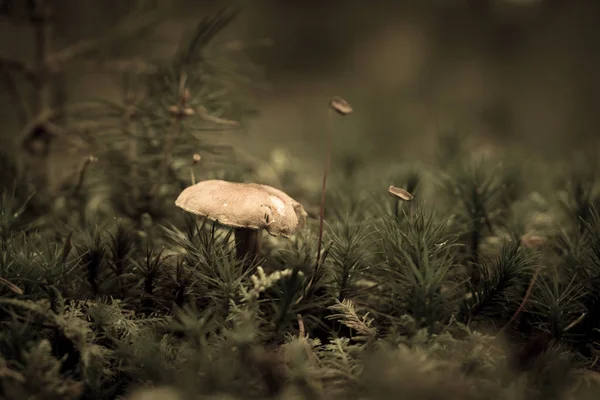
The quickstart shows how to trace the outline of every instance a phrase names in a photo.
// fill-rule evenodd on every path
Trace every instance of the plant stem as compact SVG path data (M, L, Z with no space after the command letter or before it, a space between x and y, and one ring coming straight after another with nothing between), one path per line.
M525 294L521 303L516 311L512 316L508 322L499 330L499 334L503 333L516 319L521 312L522 312L526 305L533 291L534 286L539 276L541 269L542 264L538 263L535 270L532 278Z
M328 133L326 153L321 195L319 228L318 245L313 275L306 286L307 289L311 287L320 266L324 259L321 254L322 246L322 241L324 230L325 195L326 195L327 178L330 165L332 144L333 140L333 129L332 125L333 115L333 110L329 107L328 116ZM302 294L294 304L298 304L304 297Z
M321 200L320 207L319 232L317 254L315 265L315 270L319 267L321 256L322 242L324 227L325 198L326 194L327 178L330 165L333 136L332 120L333 114L332 116L333 111L329 108L328 114L328 118L329 122L328 127L328 134L327 143L326 154L322 186Z
M138 146L137 139L134 135L132 127L132 122L135 112L135 101L131 86L131 81L127 75L125 81L126 88L124 110L122 117L122 130L129 139L129 152L130 174L130 180L132 187L132 196L136 201L139 197L138 176Z

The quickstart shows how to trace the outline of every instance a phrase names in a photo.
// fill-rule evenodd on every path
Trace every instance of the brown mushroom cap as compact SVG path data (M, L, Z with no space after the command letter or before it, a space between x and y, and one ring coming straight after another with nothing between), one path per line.
M413 200L414 196L410 193L404 189L396 187L392 185L388 188L388 193L393 196L400 199L405 201L409 201Z
M330 107L334 110L339 114L343 116L347 115L353 112L353 108L352 107L347 101L340 97L336 96L337 97L333 97L330 101Z
M296 230L305 226L307 218L307 214L302 205L282 191L267 185L248 183L236 183L219 180L205 180L183 190L175 202L177 206L188 212L205 217L224 225L237 228L264 229L273 236L282 236L289 238Z

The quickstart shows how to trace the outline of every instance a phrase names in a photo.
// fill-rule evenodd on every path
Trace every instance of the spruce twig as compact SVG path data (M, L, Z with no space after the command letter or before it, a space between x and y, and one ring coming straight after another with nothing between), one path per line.
M169 107L169 113L171 114L172 120L171 130L168 132L163 155L162 176L162 183L166 185L171 167L171 160L176 138L180 133L182 126L181 126L184 119L195 114L194 110L188 106L191 97L190 90L187 88L186 83L187 78L185 73L181 73L179 80L179 103Z

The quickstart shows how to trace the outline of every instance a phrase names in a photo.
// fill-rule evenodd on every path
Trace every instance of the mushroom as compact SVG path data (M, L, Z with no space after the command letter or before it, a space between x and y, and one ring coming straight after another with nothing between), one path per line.
M267 185L252 183L237 183L220 180L206 180L190 186L183 190L174 204L187 212L207 218L222 225L234 228L236 256L241 259L248 257L253 262L258 256L261 245L261 229L265 230L272 236L282 236L287 238L306 225L307 214L302 205L282 191Z

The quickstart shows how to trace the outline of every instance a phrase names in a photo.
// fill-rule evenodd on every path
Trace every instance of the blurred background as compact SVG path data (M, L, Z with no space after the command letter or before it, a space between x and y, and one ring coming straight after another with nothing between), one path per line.
M436 133L452 129L470 134L487 149L507 145L552 156L576 147L587 147L596 140L600 126L597 97L600 90L600 2L592 0L492 0L348 1L286 0L216 1L174 0L162 5L161 19L148 34L103 47L101 57L137 58L170 56L181 33L209 13L229 5L243 6L242 12L216 41L232 48L249 45L245 52L254 67L256 85L253 103L259 114L245 120L246 133L223 133L223 139L241 147L254 156L265 159L273 148L284 147L300 157L316 157L320 164L324 152L328 101L334 95L342 96L354 106L355 114L335 121L339 146L356 146L377 159L426 158L432 154ZM53 0L55 47L66 46L84 38L107 34L134 4L123 0ZM0 0L3 15L0 24L0 57L28 61L34 56L32 29L21 22L31 0ZM120 95L119 81L108 75L75 67L66 75L63 95L71 102L94 98L113 98ZM12 92L2 86L0 112L2 144L6 146L23 126ZM65 163L64 149L59 140L53 147L54 163Z

